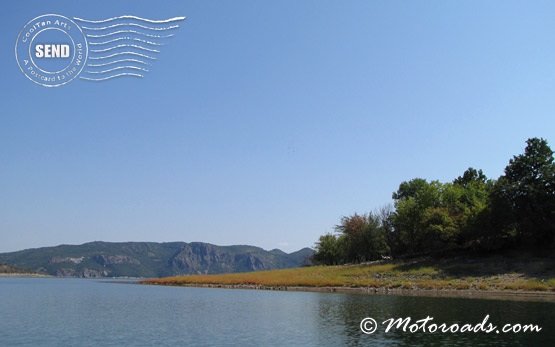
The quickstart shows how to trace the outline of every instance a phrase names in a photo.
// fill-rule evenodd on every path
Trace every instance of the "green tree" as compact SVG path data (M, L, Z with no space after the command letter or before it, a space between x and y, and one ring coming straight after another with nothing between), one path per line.
M546 140L539 138L532 138L527 140L527 145L523 154L513 157L505 169L504 175L499 178L492 194L493 214L496 227L506 233L512 231L518 243L540 245L549 245L554 241L555 227L555 166L553 153Z
M315 249L316 247L313 257L314 262L318 264L331 265L335 265L343 263L344 259L344 251L343 240L336 235L330 233L320 236L319 240L316 244Z
M361 262L379 259L384 255L389 254L389 249L386 238L386 232L383 226L379 214L371 213L361 215L355 214L351 216L342 218L340 225L336 226L336 231L342 234L345 240L345 257L347 262Z
M489 192L491 184L481 170L470 168L451 183L441 183L437 181L428 182L422 179L414 179L410 181L401 183L397 192L393 193L396 211L392 214L393 234L391 246L396 254L413 254L443 251L469 246L480 228L480 217L487 206Z
M489 198L494 182L488 179L481 170L469 168L462 175L455 179L446 194L445 199L459 231L457 241L461 247L467 248L469 247L478 248L477 241L484 232L486 227L484 218L488 212Z
M395 254L416 254L430 251L426 241L427 235L427 227L424 222L426 210L441 207L441 196L442 184L437 181L428 182L423 179L418 178L410 181L401 183L397 192L393 193L394 205L396 210L392 215L392 224L394 229L396 242Z
M477 170L473 168L468 168L464 173L453 181L453 183L464 187L468 187L474 185L485 185L488 181L486 176L481 170Z
M422 231L422 235L421 246L424 251L443 251L452 249L456 247L456 242L458 234L460 230L457 225L453 217L445 207L427 208L423 214L421 223Z
M465 249L498 250L516 245L555 246L555 163L554 154L545 139L531 138L527 142L524 153L513 157L505 169L504 174L497 181L489 180L481 170L469 168L460 176L447 184L418 178L401 183L397 191L393 193L394 209L383 209L378 213L343 217L336 229L339 235L323 235L317 245L317 255L325 263L359 262L376 259L390 253L394 255L411 255L450 251L454 249Z

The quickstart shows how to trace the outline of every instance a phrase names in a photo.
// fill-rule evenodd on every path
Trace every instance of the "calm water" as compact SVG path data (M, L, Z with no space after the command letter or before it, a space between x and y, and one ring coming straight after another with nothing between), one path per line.
M145 286L92 280L0 278L0 346L188 346L192 345L207 346L240 345L245 346L449 346L512 346L517 345L540 346L555 346L555 304L485 300L308 293ZM479 323L487 313L494 323L535 323L543 327L542 333L498 334L443 334L391 332L386 334L380 328L374 335L363 335L359 329L361 319L368 316L380 321L392 317L424 318L427 314L440 322Z

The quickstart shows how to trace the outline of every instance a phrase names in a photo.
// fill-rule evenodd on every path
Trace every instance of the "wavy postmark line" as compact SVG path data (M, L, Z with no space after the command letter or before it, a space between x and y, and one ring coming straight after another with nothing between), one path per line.
M90 42L89 45L97 46L98 45L103 45L107 44L124 40L125 41L134 41L143 43L155 46L160 46L164 45L163 43L159 43L134 37L128 36L122 36L124 37L115 38L107 41L101 42Z
M89 57L89 59L94 60L99 60L111 58L116 56L125 55L131 55L138 56L149 59L154 60L158 59L156 57L152 57L148 55L140 53L130 51L126 51L124 52L115 53L105 56L93 57Z
M78 77L83 80L94 81L101 81L108 80L113 78L124 77L136 77L141 78L145 77L141 74L133 73L120 73L118 74L113 75L106 77L98 78L86 77L80 76L82 77Z
M121 63L137 63L145 65L151 65L150 63L137 59L128 58L126 59L121 59L104 63L94 64L91 63L86 65L89 67L100 67Z
M107 26L99 27L93 27L83 26L81 27L82 29L98 31L106 30L111 29L118 27L130 26L137 27L148 30L159 31L163 31L175 29L179 28L179 25L174 25L166 27L156 27L146 26L141 24L131 23L118 23L120 24L115 24Z
M158 35L154 34L150 34L135 30L120 30L104 34L87 34L86 36L89 38L101 38L115 35L120 34L125 34L127 33L141 35L146 37L155 38L169 38L174 36L174 34Z
M82 26L81 29L91 30L98 31L112 29L119 27L135 27L147 30L160 31L170 30L179 28L179 25L171 25L168 27L164 27L158 28L140 24L134 23L118 23L120 24L115 24L97 28L95 27L90 27Z
M114 17L106 19L100 20L90 20L74 17L75 20L87 23L91 23L95 24L104 23L117 20L126 19L132 19L156 24L171 23L169 22L181 21L187 18L183 16L177 17L161 20L153 20L131 15L124 15L122 16Z
M107 52L113 50L121 48L130 48L130 49L134 48L144 50L150 52L156 53L160 53L160 51L158 50L145 47L139 45L129 44L119 44L121 45L117 45L110 47L102 49L91 49L90 52L97 53Z
M147 72L150 70L143 68L130 65L126 65L128 66L122 66L111 68L106 70L98 71L87 70L85 71L86 73L95 74L103 74L108 73L114 71L126 69L142 71Z

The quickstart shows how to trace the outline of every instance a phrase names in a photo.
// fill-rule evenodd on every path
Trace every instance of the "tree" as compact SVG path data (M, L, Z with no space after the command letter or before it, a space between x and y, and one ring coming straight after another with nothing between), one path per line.
M517 241L525 244L544 245L549 245L554 241L555 227L555 166L553 153L546 140L539 138L532 138L527 140L527 145L523 154L513 157L506 168L503 176L498 180L492 195L492 201L496 225L502 230L514 230Z
M429 208L425 210L421 220L422 228L422 249L426 251L443 251L455 248L456 246L457 236L460 230L457 225L454 219L447 208L443 207L438 207L434 208Z
M489 180L482 171L470 168L451 182L443 183L417 178L401 183L397 191L393 193L394 209L386 208L376 213L343 217L336 229L337 235L323 235L317 245L317 256L325 263L361 262L376 259L387 254L410 256L463 249L498 250L520 245L539 247L555 246L555 163L554 154L545 139L531 138L527 142L524 153L513 157L505 169L504 174L497 181Z
M414 254L435 252L467 247L480 229L480 217L487 205L489 191L491 184L481 170L470 168L451 183L441 183L437 181L428 182L422 179L414 179L410 181L401 183L397 192L393 193L396 211L392 215L392 220L395 237L389 239L394 240L392 247L395 254Z
M464 248L471 247L476 248L480 246L476 242L484 233L487 227L485 223L485 217L488 211L489 198L494 182L486 177L481 170L477 170L473 168L468 168L462 175L455 179L445 195L445 199L449 205L451 215L455 216L455 222L459 231L457 243Z
M482 170L477 170L471 167L464 172L462 176L460 176L453 181L453 183L461 186L466 187L473 185L479 185L487 183L487 177L483 174Z
M314 262L319 264L330 265L335 265L343 263L344 253L342 244L342 240L336 235L328 233L324 235L320 236L319 240L316 244L316 249L313 258Z
M361 262L379 259L384 255L389 254L389 249L386 238L386 233L379 214L369 213L363 215L355 214L351 216L342 218L340 225L336 226L336 231L340 233L345 239L345 257L347 262Z
M394 249L395 253L400 254L415 254L431 251L426 241L427 235L426 225L423 223L425 214L428 209L441 207L441 196L442 184L437 181L428 182L423 179L417 178L410 181L401 183L397 192L393 192L394 205L396 210L392 215L392 223L397 240L396 245L398 248Z

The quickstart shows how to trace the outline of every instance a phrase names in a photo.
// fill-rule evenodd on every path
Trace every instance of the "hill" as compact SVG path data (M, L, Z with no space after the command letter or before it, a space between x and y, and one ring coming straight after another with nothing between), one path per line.
M189 243L181 242L158 243L150 242L130 242L116 243L96 241L79 245L63 245L25 250L0 254L0 263L32 270L41 273L57 276L82 277L156 277L189 274L213 274L289 268L305 265L314 251L307 248L289 254L277 250L267 251L258 247L244 245L230 246L218 246L206 243L196 242Z

